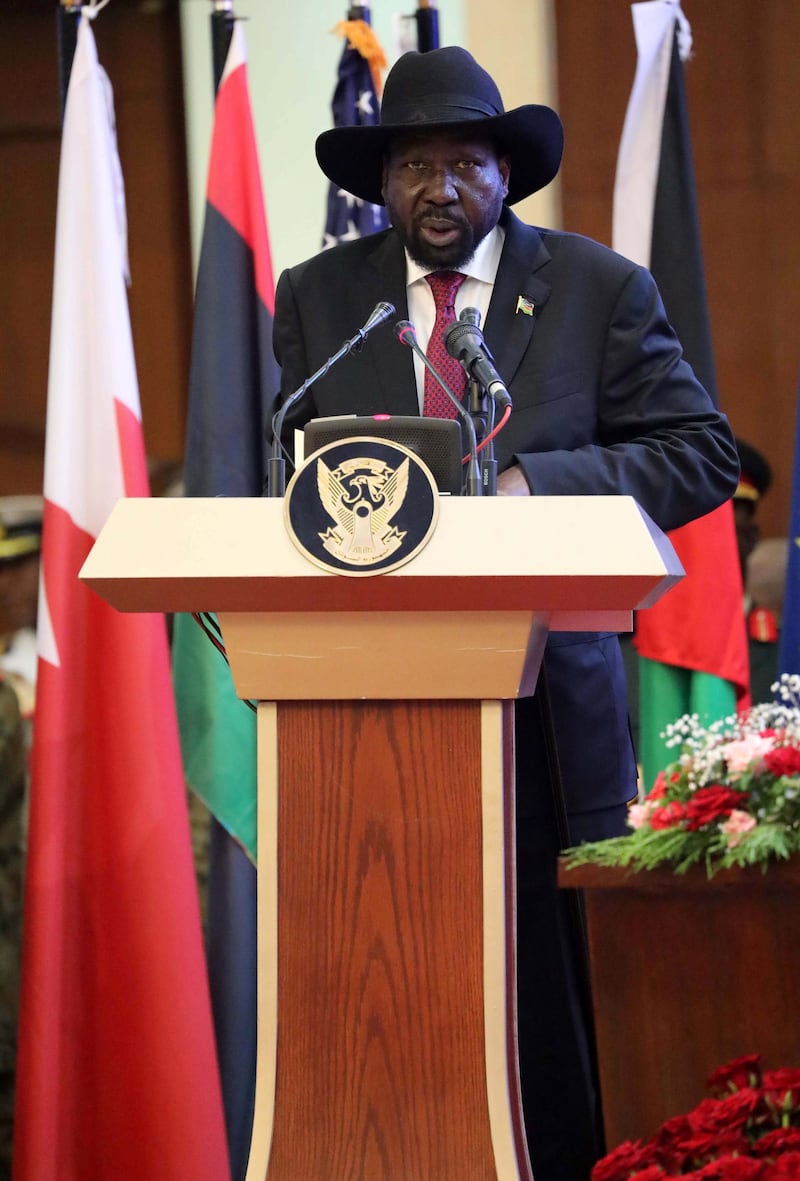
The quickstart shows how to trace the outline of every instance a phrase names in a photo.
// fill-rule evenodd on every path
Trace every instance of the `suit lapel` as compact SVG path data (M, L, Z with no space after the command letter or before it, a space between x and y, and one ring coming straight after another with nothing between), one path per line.
M484 329L485 338L501 376L510 384L532 339L538 312L549 298L551 287L537 272L551 260L538 230L525 224L506 209L501 220L506 236ZM370 406L395 414L416 415L419 411L412 352L397 341L390 323L380 327L364 346L360 363L369 368L371 385L368 399ZM374 248L369 254L360 281L366 306L370 309L380 300L390 301L396 309L396 321L408 316L405 255L397 234L391 232L376 236Z
M397 234L390 232L376 239L375 249L369 255L363 281L372 298L371 307L383 299L395 305L396 313L390 322L379 327L365 345L362 361L369 359L374 387L369 401L377 408L381 404L384 412L405 415L417 415L419 411L412 352L398 341L394 335L393 324L408 317L405 255Z
M549 298L551 287L537 272L550 261L550 256L538 231L524 224L506 209L502 221L506 236L485 325L485 340L494 357L497 369L506 382L510 384L532 339L538 312Z

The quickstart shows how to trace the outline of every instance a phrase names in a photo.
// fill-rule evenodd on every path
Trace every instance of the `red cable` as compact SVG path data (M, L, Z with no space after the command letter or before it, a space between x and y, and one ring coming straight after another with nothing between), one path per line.
M506 407L500 420L490 433L481 442L476 449L476 453L481 452L497 435L506 423L511 413L511 405ZM469 454L462 458L462 464L468 463L471 457Z

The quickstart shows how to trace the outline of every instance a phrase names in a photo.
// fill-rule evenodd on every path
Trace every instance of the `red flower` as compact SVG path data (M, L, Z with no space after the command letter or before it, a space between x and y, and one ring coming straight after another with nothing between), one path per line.
M638 1140L634 1142L625 1141L595 1164L591 1172L591 1181L627 1181L631 1173L644 1168L652 1162L652 1155L649 1145L644 1145Z
M800 774L800 747L793 746L775 747L764 755L764 761L769 771L777 777L796 775Z
M705 1181L760 1181L764 1176L764 1166L763 1162L744 1156L725 1155L709 1163L690 1175L698 1181L702 1178Z
M687 1116L681 1115L670 1118L663 1123L651 1141L654 1151L655 1160L671 1175L680 1174L687 1157L687 1153L684 1147L686 1140L690 1138L692 1133Z
M741 808L748 798L748 793L719 785L700 787L686 805L686 830L695 831L721 817L727 817L734 809Z
M649 817L649 823L652 829L657 830L666 829L678 826L686 817L686 807L681 801L672 801L654 810Z
M696 1133L682 1145L688 1158L698 1165L718 1159L720 1155L745 1154L749 1149L749 1142L742 1132L736 1129L713 1130L709 1129Z
M665 796L667 789L667 779L664 770L659 770L652 788L647 795L647 799L652 801L660 799Z
M800 1152L791 1152L779 1158L774 1162L766 1166L763 1175L763 1181L800 1181Z
M796 1153L800 1152L800 1128L792 1127L785 1128L779 1127L773 1129L762 1136L752 1145L751 1152L755 1155L762 1158L769 1158L791 1152Z
M661 1126L656 1135L656 1141L659 1145L668 1146L684 1139L691 1131L687 1115L679 1115L666 1120Z
M746 1087L758 1086L761 1082L762 1066L762 1056L758 1054L751 1054L738 1057L719 1067L708 1077L706 1085L710 1092L719 1096Z
M800 1069L781 1068L764 1073L761 1085L761 1093L777 1107L782 1110L800 1105Z
M713 1098L704 1099L688 1116L689 1125L693 1133L717 1133L721 1131L741 1130L760 1103L760 1093L752 1088L743 1088L721 1099Z
M701 1101L691 1112L666 1120L648 1143L627 1141L593 1167L590 1181L657 1181L678 1176L695 1181L800 1181L800 1069L783 1068L764 1072L760 1054L745 1054L712 1071L706 1085L716 1094ZM778 1123L796 1126L769 1126Z

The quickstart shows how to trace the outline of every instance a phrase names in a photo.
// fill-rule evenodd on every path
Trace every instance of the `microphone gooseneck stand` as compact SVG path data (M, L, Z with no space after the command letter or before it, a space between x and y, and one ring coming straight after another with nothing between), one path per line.
M394 331L398 340L412 350L420 359L453 404L467 431L469 439L469 457L464 486L464 494L468 496L482 496L483 487L477 455L477 439L475 423L470 413L441 376L417 341L415 328L409 320L401 320L395 324Z
M481 461L480 470L483 495L497 495L497 464L494 452L495 418L498 402L509 412L511 407L511 399L507 389L495 368L493 359L485 343L480 327L481 313L476 307L464 307L459 316L445 331L444 342L448 353L460 362L468 377L467 402L469 413L482 433Z
M480 475L483 495L492 496L497 495L497 462L495 458L493 433L494 429L495 409L494 400L488 397L486 390L476 378L470 377L465 400L479 440L480 464Z
M334 364L350 353L358 352L363 345L370 331L390 318L395 312L394 305L384 301L378 303L364 324L353 337L348 340L314 373L286 399L272 420L272 453L267 462L267 497L283 497L286 490L285 461L281 453L281 434L286 415L316 381L325 376Z

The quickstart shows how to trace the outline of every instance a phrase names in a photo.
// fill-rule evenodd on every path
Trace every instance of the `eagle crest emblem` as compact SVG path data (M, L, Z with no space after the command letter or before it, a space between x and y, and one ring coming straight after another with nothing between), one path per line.
M358 456L341 462L335 469L329 468L321 457L316 463L317 485L320 501L334 525L318 535L325 550L340 561L355 566L370 566L392 555L401 546L406 534L391 523L404 503L408 489L409 475L409 461L407 457L395 469L381 459L364 456Z
M359 577L386 573L408 562L426 545L436 526L439 510L439 490L430 469L412 449L390 440L361 435L339 440L314 451L297 469L287 487L284 510L287 531L294 544L312 563L337 574Z

